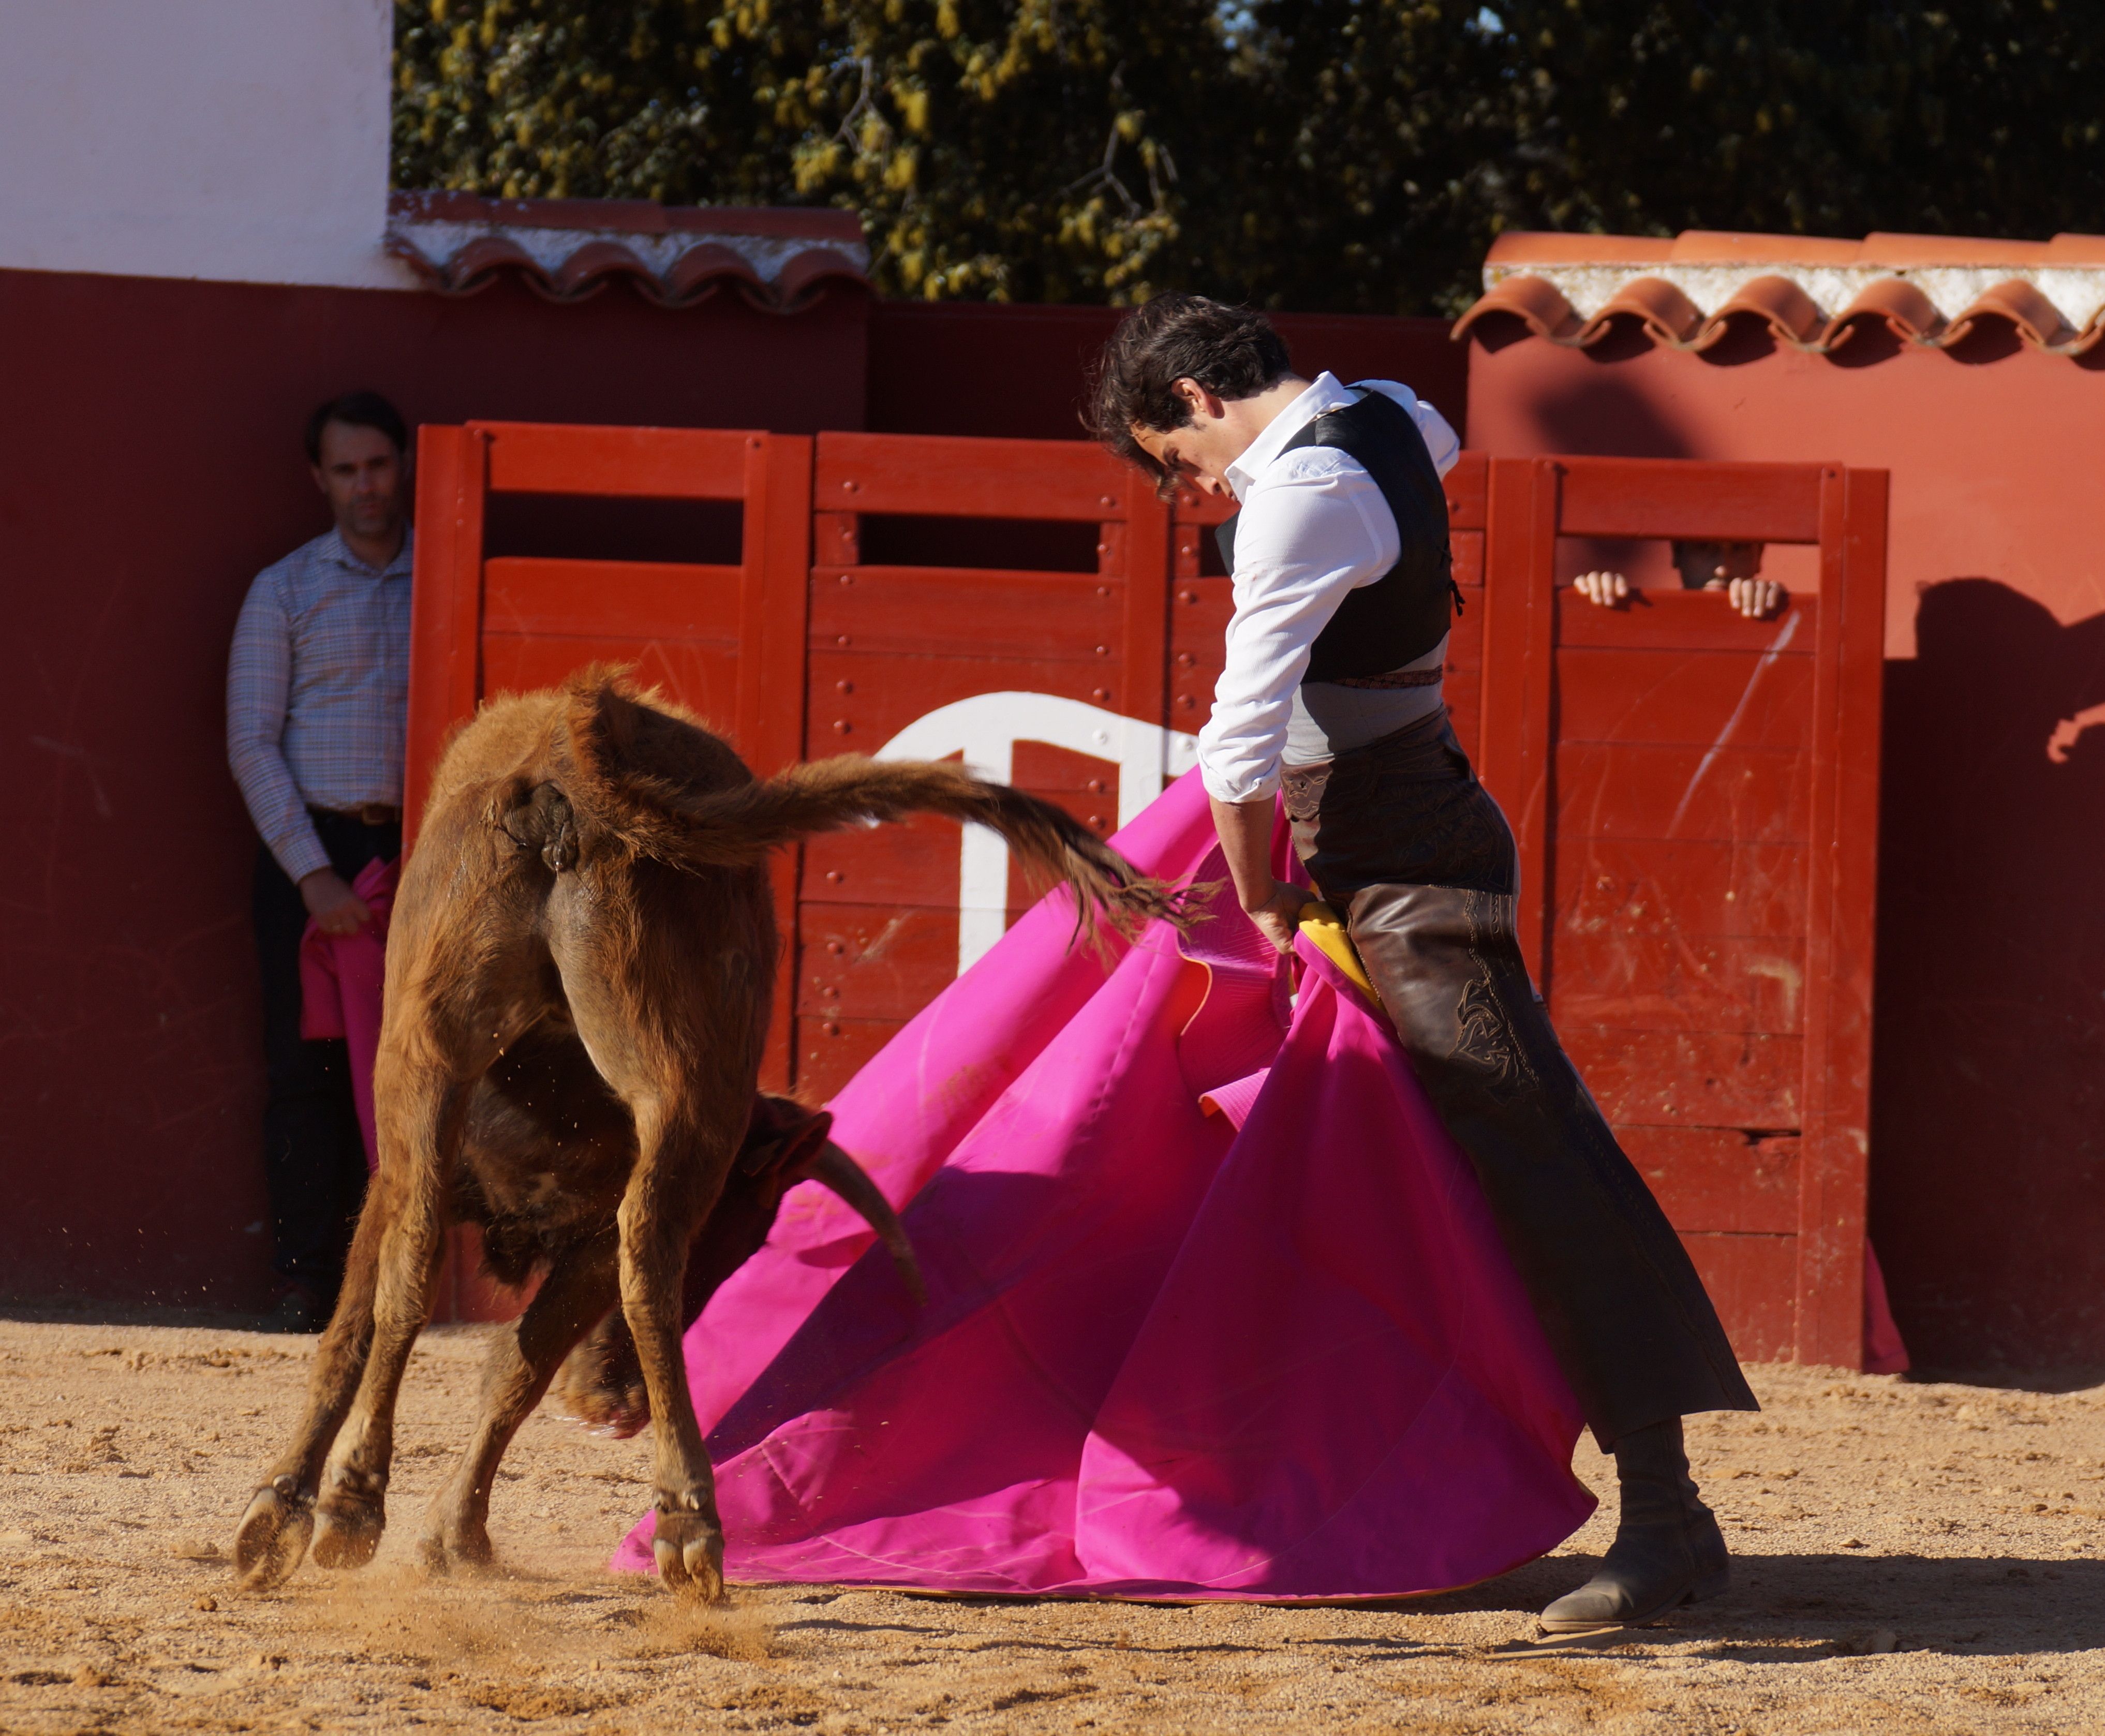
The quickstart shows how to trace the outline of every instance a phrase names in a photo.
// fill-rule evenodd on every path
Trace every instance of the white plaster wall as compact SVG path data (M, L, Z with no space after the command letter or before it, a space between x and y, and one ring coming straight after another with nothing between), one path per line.
M381 250L387 195L391 0L0 0L0 268L360 287L416 288L415 278Z

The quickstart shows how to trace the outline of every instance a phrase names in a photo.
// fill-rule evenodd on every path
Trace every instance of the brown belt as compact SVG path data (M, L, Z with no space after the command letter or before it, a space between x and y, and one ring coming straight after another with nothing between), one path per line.
M377 828L400 823L401 814L399 806L378 803L369 803L359 807L339 810L317 808L314 811L356 821L369 827Z
M1442 681L1445 664L1428 669L1397 671L1369 677L1330 677L1330 684L1350 688L1370 689L1405 689L1437 685Z

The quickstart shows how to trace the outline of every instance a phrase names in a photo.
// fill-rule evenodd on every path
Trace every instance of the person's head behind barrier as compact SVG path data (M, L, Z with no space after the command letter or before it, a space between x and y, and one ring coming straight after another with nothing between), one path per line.
M1194 416L1191 396L1178 389L1179 381L1191 382L1218 399L1232 402L1257 395L1292 373L1287 346L1263 314L1191 294L1173 292L1157 297L1127 315L1106 344L1094 373L1086 422L1092 434L1113 453L1154 476L1162 493L1173 489L1175 480L1137 439L1137 430L1161 432L1187 426Z
M405 422L396 407L384 396L366 389L341 395L319 405L308 417L304 431L304 447L311 465L320 466L324 431L332 422L351 427L370 427L386 435L400 455L407 453L409 441Z
M317 407L306 421L304 441L315 482L328 502L339 532L353 553L370 564L383 566L398 547L408 504L409 471L407 428L403 417L386 398L368 390L342 395Z

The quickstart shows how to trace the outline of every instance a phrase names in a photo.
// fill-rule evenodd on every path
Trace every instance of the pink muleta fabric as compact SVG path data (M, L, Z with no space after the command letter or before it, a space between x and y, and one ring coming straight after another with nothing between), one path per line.
M1050 898L900 1033L834 1101L835 1133L902 1209L931 1292L917 1310L860 1220L816 1186L793 1190L768 1245L719 1292L686 1339L695 1400L715 1460L732 1579L875 1583L956 1591L1285 1599L1381 1596L1441 1590L1492 1576L1554 1546L1594 1505L1568 1466L1580 1421L1463 1158L1439 1126L1380 1016L1313 948L1303 948L1298 993L1231 899L1183 942L1159 925L1105 964L1068 946L1072 907ZM1222 877L1203 789L1189 775L1115 840L1143 869L1169 877ZM611 1564L651 1570L647 1515Z
M380 1031L388 921L400 867L399 859L369 862L352 882L352 889L371 908L373 919L350 936L328 935L311 919L303 935L299 961L302 993L302 1037L307 1039L346 1038L369 1176L377 1170L378 1154L373 1089L374 1065Z

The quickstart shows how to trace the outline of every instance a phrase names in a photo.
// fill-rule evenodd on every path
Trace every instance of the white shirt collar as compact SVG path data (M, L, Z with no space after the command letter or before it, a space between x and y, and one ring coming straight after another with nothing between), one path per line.
M1326 370L1275 417L1255 441L1227 467L1225 478L1240 503L1262 474L1279 457L1288 442L1313 418L1356 401L1354 393Z

